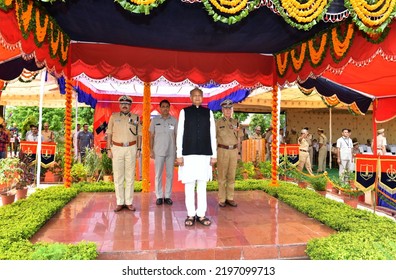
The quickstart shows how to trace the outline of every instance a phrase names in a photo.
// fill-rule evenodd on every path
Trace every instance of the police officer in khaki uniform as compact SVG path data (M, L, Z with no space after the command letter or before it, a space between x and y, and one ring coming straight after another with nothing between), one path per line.
M125 207L131 211L135 211L136 209L133 205L134 184L136 157L140 154L142 141L141 126L139 122L139 116L135 115L130 112L132 103L132 99L125 95L118 99L120 108L120 112L113 113L110 117L106 133L107 135L107 152L109 157L112 158L114 181L115 187L116 201L117 205L114 211L117 212L121 210Z
M234 194L235 178L238 158L240 158L241 142L241 138L243 137L243 133L239 126L238 120L232 118L231 116L233 112L233 102L228 99L221 102L223 117L217 120L216 125L217 151L218 157L217 167L218 173L218 186L219 190L218 197L220 207L225 207L227 204L233 207L237 207L237 204L234 200Z
M327 138L325 134L324 135L324 130L320 128L318 128L319 141L318 142L319 146L318 165L318 172L322 172L326 171L326 167L327 149Z

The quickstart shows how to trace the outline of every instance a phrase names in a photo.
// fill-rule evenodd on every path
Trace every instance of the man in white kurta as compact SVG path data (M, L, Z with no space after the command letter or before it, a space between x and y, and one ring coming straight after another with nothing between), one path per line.
M205 215L207 208L207 196L206 192L207 182L212 179L212 166L217 162L216 135L216 128L213 113L207 108L201 106L203 99L203 92L198 88L194 88L190 93L190 98L192 102L192 106L184 108L180 111L176 143L176 149L177 162L179 165L179 181L185 184L185 203L187 210L187 218L185 221L185 226L193 226L196 220L204 226L208 226L212 223ZM197 185L197 207L195 207L195 185Z
M352 140L350 138L350 134L351 130L346 128L345 128L343 129L342 130L342 137L340 137L337 141L336 148L337 146L337 161L339 165L339 175L340 179L346 182L347 178L346 179L345 172L351 171L352 154L353 144Z

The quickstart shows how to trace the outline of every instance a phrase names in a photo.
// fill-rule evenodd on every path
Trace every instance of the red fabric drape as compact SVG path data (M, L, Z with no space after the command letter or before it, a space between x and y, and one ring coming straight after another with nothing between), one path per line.
M63 75L63 67L56 58L51 58L50 56L49 47L48 43L44 43L39 49L34 42L34 36L31 32L26 40L23 38L16 19L15 10L10 10L6 12L0 9L0 37L2 37L4 41L2 44L6 46L15 46L19 49L22 54L27 55L34 55L37 63L42 65L44 64L50 72L59 77Z
M109 76L122 80L128 80L136 76L144 82L152 82L163 76L168 80L174 82L180 82L188 79L192 82L198 84L203 84L212 81L221 84L226 84L236 81L244 87L252 87L259 83L270 86L272 85L272 67L273 57L258 54L238 53L213 53L191 52L151 49L136 47L116 45L98 44L72 43L73 52L72 61L72 76L75 77L83 73L94 79L102 79Z

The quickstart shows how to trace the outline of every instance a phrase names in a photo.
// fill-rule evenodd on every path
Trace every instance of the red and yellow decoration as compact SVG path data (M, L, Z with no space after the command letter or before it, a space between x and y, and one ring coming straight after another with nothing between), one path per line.
M345 57L349 49L352 44L354 32L354 27L352 23L348 23L347 25L340 25L335 27L328 31L318 35L311 39L296 46L291 49L275 54L275 57L277 73L282 77L287 73L290 62L291 62L292 68L295 73L301 71L303 64L308 58L312 66L315 67L320 66L330 47L330 52L334 61L338 62ZM328 42L331 37L330 44Z
M366 0L346 0L345 5L350 11L352 15L357 15L354 18L356 24L364 25L366 27L370 27L367 29L367 33L381 33L386 26L391 21L394 16L394 12L395 8L396 0L378 0L374 1Z
M57 24L39 5L36 1L16 0L8 0L1 4L0 8L6 11L15 7L15 12L20 31L24 39L28 38L30 34L33 34L34 40L37 47L41 47L43 44L48 43L50 51L50 57L58 59L59 63L64 66L67 62L67 56L70 39L60 28Z
M64 181L65 187L71 187L72 179L71 175L72 159L72 128L71 130L72 122L72 82L70 79L66 79L66 99L65 106L66 104L65 113L65 151L64 155L65 159L64 164Z
M149 180L150 158L150 141L149 143L150 135L149 128L150 124L150 120L151 98L151 90L150 83L146 83L144 84L143 107L143 120L142 137L143 141L142 146L142 189L143 192L149 192L150 186Z
M325 10L331 1L325 0L315 0L301 1L301 3L297 0L281 0L280 3L283 8L291 18L293 18L299 23L303 22L304 23L311 22L316 19L322 14L323 14Z
M279 120L278 111L278 102L279 104L278 95L278 86L274 85L276 86L273 86L272 95L272 101L273 99L272 108L272 136L273 134L271 149L271 161L272 165L271 174L271 185L274 186L278 186L278 171L277 173L278 165L277 157L278 145L279 145L278 140L278 124Z

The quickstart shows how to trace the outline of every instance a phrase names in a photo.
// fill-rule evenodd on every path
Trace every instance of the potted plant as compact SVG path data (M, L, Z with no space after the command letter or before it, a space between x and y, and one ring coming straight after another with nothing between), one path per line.
M76 182L85 181L87 177L87 172L83 164L81 163L74 163L71 169L71 174L73 182Z
M8 157L10 158L0 159L0 191L3 205L12 203L15 199L16 191L16 187L19 181L20 181L21 175L24 171L19 167L20 159L18 158L14 158Z
M98 154L95 149L91 149L87 147L84 149L86 149L85 156L83 164L86 170L87 174L87 179L90 181L95 181L99 176L101 169L101 160Z
M317 176L315 177L311 177L307 180L309 180L309 182L315 191L319 192L321 194L325 194L326 192L326 188L327 180L325 176Z
M108 157L107 153L102 153L101 162L101 171L103 174L103 180L107 182L109 182L113 181L112 171L112 159Z
M28 190L29 186L33 184L35 180L35 170L33 165L32 167L32 159L24 154L21 150L18 156L19 159L18 166L22 171L20 175L20 179L16 185L16 198L19 200L27 197Z

